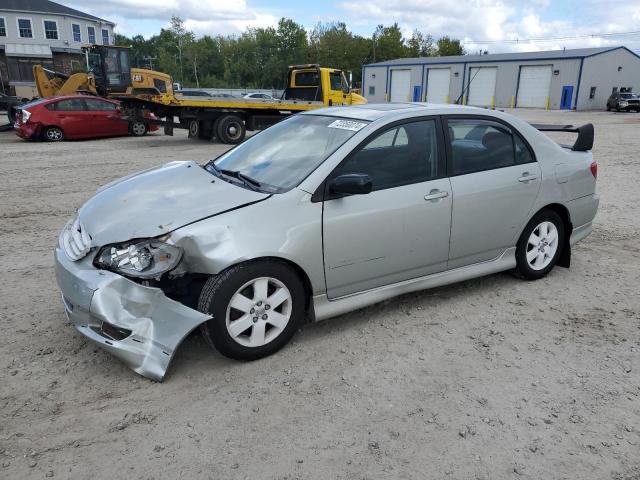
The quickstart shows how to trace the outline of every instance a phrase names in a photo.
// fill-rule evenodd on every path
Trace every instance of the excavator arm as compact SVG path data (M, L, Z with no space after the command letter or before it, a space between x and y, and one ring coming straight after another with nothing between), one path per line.
M34 65L33 69L33 73L38 93L41 98L47 98L55 96L83 93L95 95L98 94L95 81L95 76L90 73L77 73L70 75L65 74L46 69L40 65Z

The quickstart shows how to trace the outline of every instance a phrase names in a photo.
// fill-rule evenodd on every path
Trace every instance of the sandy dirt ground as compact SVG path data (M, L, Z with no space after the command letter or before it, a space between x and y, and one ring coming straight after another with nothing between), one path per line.
M304 326L287 347L272 357L250 363L231 361L208 348L196 333L182 345L163 384L146 380L82 338L65 320L52 268L52 252L59 231L77 208L103 184L130 173L173 160L192 159L201 163L226 149L219 144L188 140L182 131L172 138L158 133L142 139L126 138L53 144L22 142L12 132L0 134L0 334L0 478L139 479L570 479L640 479L640 114L516 111L527 120L550 123L595 123L601 205L593 234L575 249L571 269L556 268L544 281L526 282L505 273L406 296L330 320Z

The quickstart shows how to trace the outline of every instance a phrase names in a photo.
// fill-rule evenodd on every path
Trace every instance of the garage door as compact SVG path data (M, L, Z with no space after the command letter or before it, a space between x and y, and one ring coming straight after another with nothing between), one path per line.
M492 105L495 93L497 69L497 67L476 67L470 69L469 75L468 100L468 105L487 107Z
M550 89L551 78L552 74L552 65L544 65L542 66L522 66L520 70L520 78L519 82L516 107L545 108Z
M449 99L448 99L450 87L450 69L446 68L447 69L428 69L427 80L427 92L426 101L430 103L447 103Z
M390 102L405 102L410 101L410 70L391 70L391 89Z

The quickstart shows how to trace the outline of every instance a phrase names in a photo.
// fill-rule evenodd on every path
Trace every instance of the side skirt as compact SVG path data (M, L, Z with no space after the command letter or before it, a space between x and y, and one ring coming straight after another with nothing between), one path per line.
M373 289L329 300L326 294L317 295L312 298L314 314L313 320L319 321L355 310L404 294L450 284L515 268L516 264L515 255L516 247L511 247L503 252L500 256L492 260L454 269Z

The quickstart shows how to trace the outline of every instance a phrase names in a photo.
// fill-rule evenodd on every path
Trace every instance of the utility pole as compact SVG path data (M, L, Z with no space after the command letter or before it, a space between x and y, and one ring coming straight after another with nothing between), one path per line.
M153 70L153 61L158 59L156 58L158 57L144 56L143 59L144 61L148 62L148 68L151 70Z

